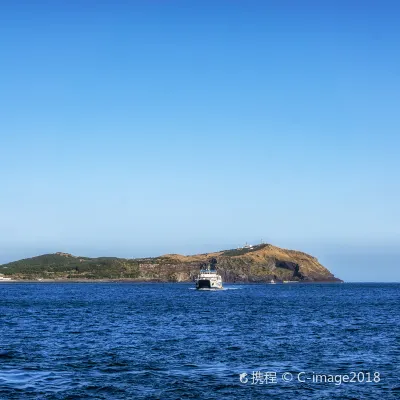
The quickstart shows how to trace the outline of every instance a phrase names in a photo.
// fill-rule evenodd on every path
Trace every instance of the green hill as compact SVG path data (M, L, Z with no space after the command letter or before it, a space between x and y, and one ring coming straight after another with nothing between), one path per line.
M212 258L217 261L216 267L226 282L266 282L272 279L279 280L291 280L303 282L322 281L341 281L336 278L312 256L301 252L283 249L267 244L263 244L250 248L234 249L217 252L187 256L171 254L153 258L129 259L110 257L91 258L76 256L66 253L47 254L0 265L0 274L18 280L34 280L38 279L61 280L98 280L105 279L170 282L181 282L193 280L202 264L206 263Z

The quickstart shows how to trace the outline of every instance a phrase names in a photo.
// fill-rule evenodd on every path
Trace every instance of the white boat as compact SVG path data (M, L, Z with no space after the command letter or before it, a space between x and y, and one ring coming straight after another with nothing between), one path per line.
M276 284L275 280L273 279L271 279L270 284Z
M196 285L196 289L200 290L209 289L223 289L221 276L219 275L213 265L208 264L206 267L201 269L199 274L195 280Z

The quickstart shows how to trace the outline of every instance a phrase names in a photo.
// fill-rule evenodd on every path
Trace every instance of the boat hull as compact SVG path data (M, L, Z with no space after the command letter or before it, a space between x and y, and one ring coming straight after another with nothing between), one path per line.
M207 268L201 269L199 274L195 280L196 284L196 289L201 290L205 290L222 289L222 280L221 276L217 273L215 269L211 269L210 266Z
M219 282L215 282L211 280L207 279L200 279L196 281L196 289L201 290L209 290L213 289L216 290L223 289L222 284Z

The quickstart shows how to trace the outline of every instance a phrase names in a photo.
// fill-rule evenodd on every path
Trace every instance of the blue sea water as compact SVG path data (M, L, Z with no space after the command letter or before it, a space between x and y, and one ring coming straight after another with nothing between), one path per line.
M297 399L400 399L400 284L330 284L232 285L221 291L196 291L188 284L76 283L2 283L0 287L0 399ZM357 373L356 382L339 382L346 373L353 380ZM326 375L327 382L313 382L315 375Z

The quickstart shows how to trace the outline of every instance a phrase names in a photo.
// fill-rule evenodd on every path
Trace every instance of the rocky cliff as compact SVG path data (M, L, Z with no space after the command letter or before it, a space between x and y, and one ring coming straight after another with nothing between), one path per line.
M324 281L328 282L340 281L327 269L320 264L316 258L302 252L283 249L267 244L254 247L188 256L172 254L153 259L151 263L147 263L145 259L140 264L141 275L165 281L191 281L197 274L202 263L206 263L211 259L216 259L218 272L222 275L224 282L266 282L272 279L280 281L294 281L309 282Z

